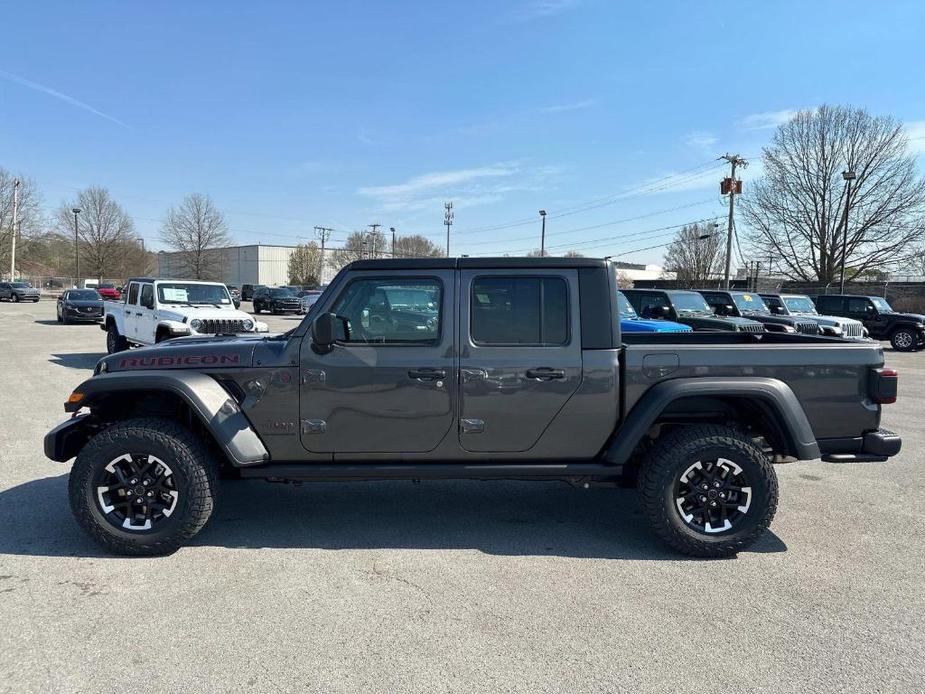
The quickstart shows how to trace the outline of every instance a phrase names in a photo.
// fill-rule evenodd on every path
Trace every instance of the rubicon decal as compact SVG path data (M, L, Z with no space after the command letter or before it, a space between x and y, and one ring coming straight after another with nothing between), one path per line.
M215 365L238 365L240 361L239 355L186 355L184 356L132 357L123 358L119 363L120 368L130 369L135 368L168 367L202 366Z

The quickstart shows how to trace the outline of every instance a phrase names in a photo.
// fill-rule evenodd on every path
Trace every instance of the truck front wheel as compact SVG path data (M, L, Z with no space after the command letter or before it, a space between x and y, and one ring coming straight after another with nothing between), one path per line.
M752 545L769 526L776 510L778 499L778 483L771 461L761 448L748 435L732 427L713 425L702 425L680 428L659 438L640 471L639 482L643 508L656 534L671 547L685 554L706 558L730 557Z
M101 546L115 553L129 555L159 555L171 553L199 532L211 516L217 487L218 466L209 451L191 431L171 420L155 418L140 418L120 422L106 429L89 441L77 457L69 477L69 498L72 511L83 530Z

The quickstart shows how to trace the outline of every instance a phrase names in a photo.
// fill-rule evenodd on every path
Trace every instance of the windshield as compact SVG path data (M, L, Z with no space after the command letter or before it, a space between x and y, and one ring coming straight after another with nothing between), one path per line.
M160 283L156 286L160 303L175 304L211 304L215 305L230 304L231 300L224 285L218 284L177 283Z
M809 297L805 296L798 296L796 297L787 297L783 299L786 306L789 311L795 313L800 313L817 314L815 306Z
M699 293L693 292L674 292L670 296L672 304L677 313L682 314L712 314L712 311L706 301Z
M731 294L732 298L739 310L744 313L761 314L770 314L769 310L761 298L756 294L745 293L741 294Z
M274 298L285 298L294 296L290 289L284 287L282 288L273 288L269 290L269 295Z
M623 319L635 319L639 317L635 310L626 297L622 292L617 292L617 300L620 318Z
M884 298L880 297L870 297L870 299L874 305L880 313L892 313L893 310L888 302Z
M76 290L69 293L67 298L70 300L78 300L85 301L100 300L101 298L97 292L93 290Z

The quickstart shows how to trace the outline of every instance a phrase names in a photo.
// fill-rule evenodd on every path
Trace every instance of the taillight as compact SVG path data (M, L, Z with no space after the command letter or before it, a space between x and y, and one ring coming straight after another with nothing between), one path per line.
M895 403L897 397L898 377L898 373L895 369L889 368L879 368L871 370L869 382L869 391L871 399L875 402L882 404L888 404Z

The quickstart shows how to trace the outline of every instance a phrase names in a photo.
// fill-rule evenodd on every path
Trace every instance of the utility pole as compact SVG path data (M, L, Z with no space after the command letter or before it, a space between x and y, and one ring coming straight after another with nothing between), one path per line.
M368 239L369 242L367 247L369 251L368 257L373 259L378 251L375 242L379 228L382 224L376 223L366 225L370 228Z
M391 235L391 257L394 258L396 257L396 231L394 227L390 227Z
M80 274L79 257L79 245L78 216L82 209L76 207L72 209L74 216L75 246L75 287L79 288L79 278Z
M729 206L724 281L724 288L728 290L730 286L730 274L732 247L732 242L734 231L734 199L736 194L742 194L742 181L737 181L735 176L737 167L748 167L748 162L737 154L731 155L727 153L719 158L727 161L731 166L731 176L721 181L721 194L729 194Z
M334 229L321 226L313 226L316 234L320 241L320 267L318 280L320 284L324 284L325 252L326 242L333 230Z
M12 230L10 282L15 281L15 261L16 245L18 226L19 190L20 182L17 178L13 184L13 197Z
M446 251L446 256L450 258L450 229L454 221L453 202L447 202L444 204L445 210L444 224L447 228Z
M542 221L541 224L541 250L540 257L545 257L545 237L546 215L546 211L542 209L538 211Z

